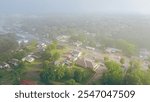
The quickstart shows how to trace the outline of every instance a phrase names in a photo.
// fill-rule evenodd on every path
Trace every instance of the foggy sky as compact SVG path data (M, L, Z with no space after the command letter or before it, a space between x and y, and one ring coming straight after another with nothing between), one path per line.
M22 14L27 13L27 14L50 13L62 13L60 14L67 13L94 13L98 14L103 13L133 13L146 14L150 14L150 0L0 0L0 13L3 14Z

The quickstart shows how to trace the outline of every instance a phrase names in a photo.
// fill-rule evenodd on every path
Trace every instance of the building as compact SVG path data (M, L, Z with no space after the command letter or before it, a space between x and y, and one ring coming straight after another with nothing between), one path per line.
M71 53L72 56L76 57L80 57L82 54L83 53L77 50L73 50Z
M76 45L74 46L78 47L82 45L82 42L78 41L76 42L74 42L73 45Z
M86 49L91 50L93 50L94 52L95 48L88 46L86 46Z
M77 65L82 67L85 68L89 68L93 70L95 70L100 66L94 62L94 61L89 59L81 58L82 59L78 59L76 62Z
M47 47L48 46L44 43L40 43L42 44L38 44L37 47L40 51L45 51L45 50Z
M122 51L120 49L112 48L107 48L104 50L108 53L120 53Z
M27 56L22 59L22 61L26 61L31 63L32 62L36 59L35 58L29 55Z
M19 60L17 59L12 59L8 61L9 64L13 66L18 66L19 64Z
M141 49L139 53L139 57L144 60L149 58L150 56L150 52L146 49Z
M0 64L0 69L7 69L11 68L9 64L5 62L1 63Z
M57 41L64 42L68 42L68 41L70 38L70 36L64 35L60 36L59 35L56 39Z

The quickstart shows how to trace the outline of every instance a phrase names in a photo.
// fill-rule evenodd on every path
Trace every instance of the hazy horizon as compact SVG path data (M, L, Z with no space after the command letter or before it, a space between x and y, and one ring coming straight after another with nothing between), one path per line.
M0 13L3 14L48 14L52 13L61 14L99 14L103 13L120 14L150 14L150 1L148 0L42 0L10 0L0 0Z

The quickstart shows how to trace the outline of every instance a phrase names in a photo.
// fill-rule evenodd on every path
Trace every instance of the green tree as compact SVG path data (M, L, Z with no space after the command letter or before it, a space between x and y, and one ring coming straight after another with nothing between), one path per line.
M104 62L105 62L109 61L109 57L107 56L104 57Z
M125 40L119 39L121 40L117 40L116 45L118 48L122 49L122 51L123 51L125 55L129 56L134 55L136 55L137 51L137 47L132 43L129 42Z
M65 74L65 68L63 67L58 67L56 70L56 78L59 80L63 78Z
M121 57L120 62L122 65L125 64L125 60L126 59L122 58Z
M101 82L103 83L101 84L112 85L118 85L122 84L123 78L123 72L121 68L120 64L117 63L113 61L108 61L106 62L105 63L105 64L108 70L103 74Z
M41 73L40 75L41 79L41 81L45 83L46 84L48 84L52 81L56 80L56 69L54 65L49 64L49 67L48 68L44 68L44 69Z
M25 69L25 65L24 62L20 62L18 66L13 69L12 72L13 84L19 84Z
M150 75L149 71L146 71L142 70L142 68L140 62L136 60L133 60L130 62L130 66L127 71L124 79L124 84L131 85L141 85L150 84Z
M53 62L57 61L60 57L60 53L58 51L54 51L56 52L51 53L51 58L50 58L52 62Z
M73 78L74 76L73 70L69 68L66 68L65 70L65 74L64 78L67 79Z
M80 69L76 69L74 72L74 78L76 82L81 82L83 80L84 76L83 77L84 74L82 70Z

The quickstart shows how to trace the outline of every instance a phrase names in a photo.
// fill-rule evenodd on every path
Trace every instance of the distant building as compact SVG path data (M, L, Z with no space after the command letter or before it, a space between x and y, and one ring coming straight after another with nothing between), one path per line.
M12 59L8 61L9 64L13 66L18 66L19 64L19 60L17 59Z
M38 44L37 47L40 51L45 51L45 50L47 46L45 43L40 43L42 44Z
M74 50L71 52L72 56L76 57L80 57L82 53L83 52L76 50Z
M139 53L139 57L142 59L148 59L150 56L150 52L146 49L141 49Z
M82 42L78 41L76 42L74 42L73 45L76 45L74 46L78 47L82 45Z
M0 64L0 69L7 69L11 68L9 64L5 62L1 63Z
M94 52L95 48L88 46L86 46L86 49L91 50L93 50Z
M26 61L31 63L32 62L36 59L35 58L29 55L27 56L22 59L22 61Z
M58 36L56 39L57 41L64 42L68 42L68 41L70 37L71 36L63 35L62 36Z
M73 50L72 52L68 53L66 53L68 54L63 56L65 57L64 64L68 65L72 65L70 64L74 62L82 55L82 52L78 50Z
M107 48L104 50L108 53L120 53L122 51L120 49L112 48Z

